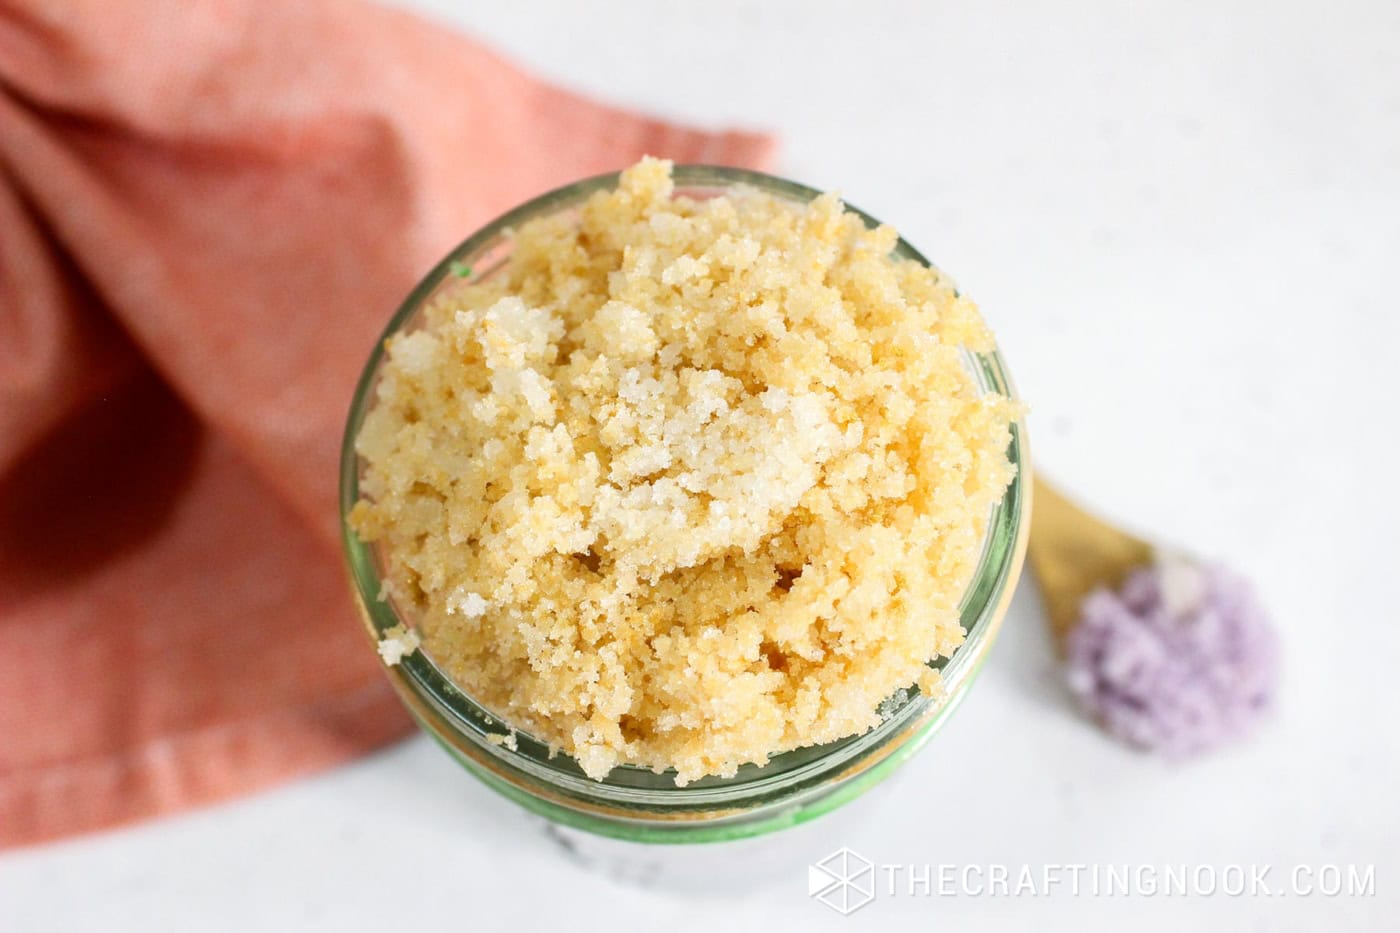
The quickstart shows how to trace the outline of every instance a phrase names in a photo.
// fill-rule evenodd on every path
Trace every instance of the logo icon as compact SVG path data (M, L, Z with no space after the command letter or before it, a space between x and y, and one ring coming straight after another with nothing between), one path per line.
M848 848L843 847L808 867L808 894L842 915L848 915L875 899L875 864Z

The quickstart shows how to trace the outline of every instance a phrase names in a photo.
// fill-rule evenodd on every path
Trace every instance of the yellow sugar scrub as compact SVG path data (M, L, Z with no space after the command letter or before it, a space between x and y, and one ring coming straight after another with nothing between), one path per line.
M514 247L500 269L436 294L416 329L390 337L373 401L355 442L363 471L351 527L383 552L388 590L417 630L383 654L390 664L418 645L460 688L508 725L574 757L587 775L600 781L619 763L675 772L677 785L869 730L880 723L882 702L909 687L937 689L931 660L947 656L963 641L958 605L978 564L987 518L1015 475L1007 454L1016 404L980 390L966 357L994 346L975 306L934 269L890 255L898 236L889 226L870 229L832 194L801 204L742 186L704 199L674 193L669 162L645 159L572 212L532 219L513 232Z

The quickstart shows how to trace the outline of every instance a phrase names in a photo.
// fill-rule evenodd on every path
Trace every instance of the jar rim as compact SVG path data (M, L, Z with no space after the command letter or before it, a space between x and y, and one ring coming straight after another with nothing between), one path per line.
M1031 486L1023 420L1013 421L1007 455L1016 471L1006 491L987 518L979 562L959 607L966 639L950 656L929 663L943 671L944 689L940 697L923 696L912 686L898 694L880 725L860 734L775 755L764 766L746 764L731 778L705 777L679 788L661 773L621 764L600 782L586 776L573 759L499 720L464 693L424 651L414 652L386 670L398 693L423 728L475 774L510 798L551 818L586 829L629 838L647 837L651 823L668 839L676 835L665 828L688 828L686 841L754 834L759 810L773 820L810 818L855 796L917 750L959 702L986 655L1019 576L1029 527ZM403 329L462 265L480 268L479 261L509 243L512 231L526 221L577 206L594 193L616 187L621 173L604 173L549 191L494 219L454 248L410 291L374 345L356 387L343 438L340 469L341 534L353 591L369 636L377 642L392 626L409 623L384 592L380 549L361 540L347 519L360 495L361 462L355 447L385 356L385 340ZM805 204L823 192L786 179L751 170L709 165L675 165L672 176L678 193L749 187ZM964 358L982 393L1017 397L998 350L982 353L964 350ZM924 256L900 236L892 255L933 267ZM850 204L844 206L872 228L880 221ZM824 806L802 808L820 797ZM847 786L833 794L833 780Z

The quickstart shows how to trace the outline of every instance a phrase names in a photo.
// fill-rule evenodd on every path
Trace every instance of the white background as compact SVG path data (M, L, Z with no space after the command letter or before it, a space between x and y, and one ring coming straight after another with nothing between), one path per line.
M1400 764L1396 740L1396 557L1394 364L1400 236L1400 3L1371 3L772 3L437 3L415 3L488 39L536 71L610 100L709 125L735 122L782 133L779 173L841 193L902 231L982 303L1032 411L1032 451L1043 472L1127 523L1232 563L1255 579L1286 637L1280 713L1254 741L1205 761L1172 767L1116 746L1072 714L1059 687L1033 585L1023 585L989 667L960 712L853 830L819 822L792 843L774 883L744 896L675 896L622 886L575 867L421 737L323 777L188 816L0 857L0 930L497 929L542 927L686 930L888 925L1096 930L1396 929L1400 921ZM845 920L804 897L804 865L848 841L877 862L1197 864L1270 863L1280 883L1295 863L1376 865L1372 898L884 898Z

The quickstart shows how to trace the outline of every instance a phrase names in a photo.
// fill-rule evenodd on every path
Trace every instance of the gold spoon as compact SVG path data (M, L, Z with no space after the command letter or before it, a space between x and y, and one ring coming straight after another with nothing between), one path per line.
M1101 587L1116 589L1131 571L1151 563L1155 550L1151 544L1106 523L1078 506L1037 475L1034 481L1033 511L1028 549L1029 562L1038 580L1056 644L1062 651L1067 636L1079 617L1082 602L1089 593Z

